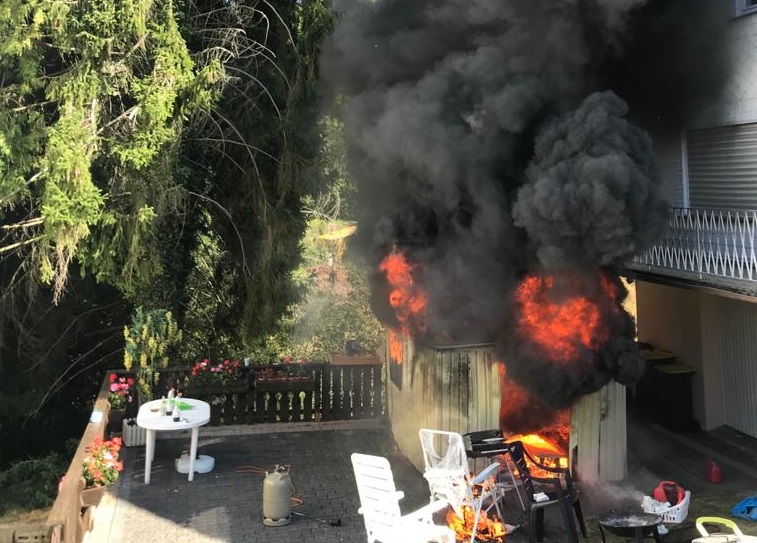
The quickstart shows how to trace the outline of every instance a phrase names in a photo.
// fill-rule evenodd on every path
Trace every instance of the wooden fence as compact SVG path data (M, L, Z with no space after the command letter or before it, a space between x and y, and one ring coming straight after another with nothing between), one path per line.
M184 385L189 368L168 368L161 373L162 380L156 390L156 397L164 395L169 387L178 384L186 396L207 401L211 407L211 425L253 424L287 422L309 422L379 418L386 416L386 405L381 364L333 365L326 363L309 363L302 366L302 374L294 377L259 378L260 371L269 368L280 370L286 366L278 364L243 368L242 379L223 388L193 387Z

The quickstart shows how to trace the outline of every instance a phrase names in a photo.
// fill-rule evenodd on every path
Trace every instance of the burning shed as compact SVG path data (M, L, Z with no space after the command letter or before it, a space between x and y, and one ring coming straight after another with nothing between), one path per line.
M572 467L575 475L585 481L615 481L626 476L626 395L624 386L612 381L593 394L584 395L571 409L548 409L507 378L506 365L497 360L494 344L440 345L420 349L410 340L395 335L393 349L387 343L386 356L390 377L387 387L389 416L396 441L405 456L419 469L423 470L423 459L418 436L418 428L437 428L464 434L485 429L502 429L505 436L522 440L535 456L562 459ZM481 460L475 469L482 469L489 461Z
M599 474L601 434L625 415L622 387L638 380L646 367L634 342L635 324L622 305L626 293L619 276L626 262L657 239L665 226L667 206L650 136L630 119L628 97L643 114L649 81L625 77L631 67L650 71L658 55L635 58L633 51L656 51L650 44L684 34L685 21L702 21L713 2L684 0L507 0L368 0L348 2L323 52L325 78L347 96L344 109L349 172L358 185L359 227L355 239L373 270L374 311L389 329L388 358L393 377L389 395L397 410L395 431L403 440L411 425L464 430L499 426L521 434L549 426L566 411L587 407L587 417L572 415L573 426L590 429L596 443L584 447L578 438L578 458L595 455L594 467L578 468ZM636 36L626 32L632 28L652 28ZM655 65L654 73L672 73Z

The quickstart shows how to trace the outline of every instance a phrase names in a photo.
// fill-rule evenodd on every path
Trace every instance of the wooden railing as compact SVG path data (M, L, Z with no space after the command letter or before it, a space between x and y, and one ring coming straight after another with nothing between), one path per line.
M195 387L183 385L190 368L167 368L161 372L161 381L156 388L155 397L164 395L166 390L177 383L187 396L205 400L211 405L211 425L249 424L287 422L308 422L381 418L386 414L381 364L333 365L326 363L313 362L303 366L303 375L295 377L258 378L260 371L266 368L283 369L284 365L276 364L243 368L241 381L222 388Z
M107 400L109 382L105 379L97 396L93 410L93 414L100 412L101 420L97 422L90 421L87 425L81 440L67 471L59 486L58 495L47 518L47 543L80 543L90 527L92 508L83 506L81 494L84 487L83 470L83 464L88 448L96 437L105 437L105 430L107 425L110 406Z

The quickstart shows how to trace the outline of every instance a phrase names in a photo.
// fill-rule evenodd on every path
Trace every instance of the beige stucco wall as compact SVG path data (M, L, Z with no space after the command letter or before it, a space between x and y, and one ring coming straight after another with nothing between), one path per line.
M703 409L704 397L702 381L703 361L702 346L700 338L701 320L699 296L696 291L673 288L637 280L636 284L637 300L637 329L639 341L650 343L656 347L670 351L676 354L680 363L693 367L696 371L693 381L692 395L694 408L693 412L694 418L702 424L705 418Z
M722 425L726 423L723 405L723 386L722 382L723 354L721 343L723 336L720 332L721 314L724 299L710 294L699 293L701 312L701 346L703 366L700 371L699 377L695 382L701 389L701 397L704 404L699 411L703 411L702 418L698 418L704 429L708 430Z
M637 280L637 326L639 340L675 353L680 363L690 366L696 370L692 383L693 416L705 430L725 424L722 397L722 373L720 321L722 301L716 296L695 290L671 287Z

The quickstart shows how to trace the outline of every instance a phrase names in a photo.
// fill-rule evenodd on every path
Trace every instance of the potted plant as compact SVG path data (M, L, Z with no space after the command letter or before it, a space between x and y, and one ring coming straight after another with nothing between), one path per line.
M134 369L137 376L138 393L140 397L140 403L151 400L153 396L153 388L158 382L160 369L168 366L171 350L181 339L182 334L170 311L161 309L147 310L137 307L132 318L132 325L124 327L125 346L124 351L124 367L128 370Z
M195 363L185 381L186 392L190 395L222 394L247 391L248 381L244 377L241 361L237 360L232 361L228 359L214 363L209 358Z
M108 402L110 405L110 412L108 415L108 427L109 431L120 431L121 423L126 416L127 408L134 406L134 394L133 387L135 382L133 377L111 373L108 377L109 384L108 387Z
M314 387L314 382L311 371L307 367L307 359L302 359L297 362L290 356L285 356L280 363L267 366L256 371L256 386L258 390L270 392L296 390L312 390Z
M100 437L96 437L88 448L87 453L83 461L82 476L85 482L85 487L82 492L82 507L96 506L99 502L108 486L113 484L118 480L120 473L123 469L123 464L119 460L119 453L122 443L120 437L105 441Z

